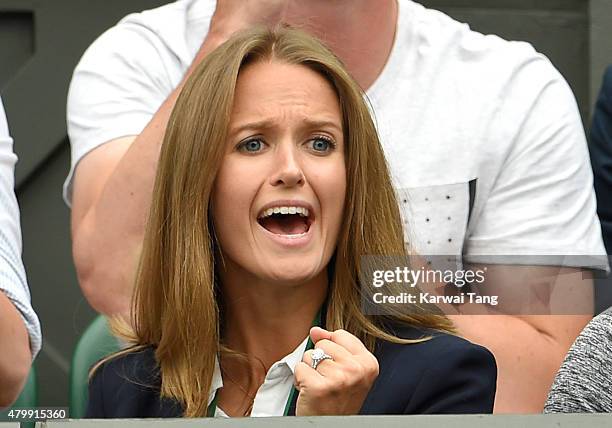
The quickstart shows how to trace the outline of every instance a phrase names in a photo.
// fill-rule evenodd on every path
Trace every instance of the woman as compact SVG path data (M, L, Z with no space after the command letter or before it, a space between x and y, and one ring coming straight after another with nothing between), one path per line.
M488 351L451 334L451 323L443 316L420 312L374 317L362 314L358 269L361 255L405 255L400 213L380 145L362 93L334 55L313 38L295 30L283 29L273 31L260 29L234 36L208 56L190 77L174 109L163 144L136 285L133 312L133 346L98 365L91 376L89 417L162 417L440 413L492 412L496 375L495 361Z

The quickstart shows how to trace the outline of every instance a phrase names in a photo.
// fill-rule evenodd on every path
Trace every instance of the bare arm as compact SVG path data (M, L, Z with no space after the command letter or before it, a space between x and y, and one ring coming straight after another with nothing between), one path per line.
M544 312L534 306L524 307L522 314L508 311L506 315L455 315L451 317L461 334L471 341L487 347L495 355L498 366L498 383L494 412L499 413L541 413L549 390L555 376L572 343L592 317L592 280L578 269L542 267L505 266L500 268L492 282L484 286L491 289L484 294L498 294L501 300L516 291L520 281L524 284L535 279L541 293L543 278L554 278L556 290L548 294L551 298L549 315L538 315ZM521 286L521 292L525 298L527 287ZM557 315L565 310L573 315Z
M169 96L140 135L116 139L97 148L81 160L75 173L74 182L72 217L73 254L80 285L87 299L96 310L106 314L127 313L138 259L150 202L159 153L168 120L182 86L182 83ZM189 76L193 69L212 48L211 38L207 38L185 78Z
M281 1L273 0L254 5L250 2L227 0L219 2L211 23L211 28L193 62L181 83L166 99L144 129L139 135L120 138L106 143L93 150L79 162L74 179L72 217L73 254L80 285L89 303L97 310L106 314L128 313L137 262L139 258L159 154L169 117L185 81L204 57L236 31L257 24L272 24L279 21L285 7Z
M468 316L451 316L462 335L472 342L485 346L495 355L498 366L498 382L494 413L541 413L549 390L555 376L568 350L578 334L591 318L586 316L535 316L523 317L499 315L484 315Z
M14 402L23 387L29 371L32 357L29 344L29 337L24 323L16 308L4 293L0 291L0 348L3 352L0 352L0 408L8 407Z

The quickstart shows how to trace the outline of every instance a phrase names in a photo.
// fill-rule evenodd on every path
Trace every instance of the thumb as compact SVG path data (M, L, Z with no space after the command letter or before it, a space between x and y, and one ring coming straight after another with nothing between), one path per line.
M310 336L312 340L313 343L315 344L321 340L326 339L331 340L332 333L320 327L312 327L310 330Z

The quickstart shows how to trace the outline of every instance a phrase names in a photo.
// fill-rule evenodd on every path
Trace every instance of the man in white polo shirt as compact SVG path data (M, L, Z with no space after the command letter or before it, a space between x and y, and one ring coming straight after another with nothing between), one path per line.
M422 254L456 255L471 263L494 263L493 255L604 255L584 134L574 96L559 72L527 43L507 41L471 31L468 26L410 0L270 1L180 0L157 9L130 15L104 34L88 49L75 71L68 101L68 126L72 149L72 167L64 189L66 201L72 204L72 225L74 256L80 284L91 305L103 313L127 313L160 147L167 121L183 82L205 56L236 31L254 25L275 25L282 22L305 29L322 39L341 59L369 97L407 222L407 240ZM572 341L591 317L587 313L577 316L555 317L524 316L456 317L455 322L463 335L492 349L500 371L496 412L541 412L550 383ZM491 285L504 293L507 279L519 280L564 273L581 277L580 267L607 269L606 262L590 263L581 258L561 257L555 268L535 259L531 267L506 266ZM590 287L576 296L588 305L592 296Z
M21 258L21 236L18 206L14 191L14 168L17 158L13 152L13 142L9 135L3 104L0 98L0 408L7 407L16 399L28 375L32 361L41 347L41 335L39 321L32 308L24 267Z

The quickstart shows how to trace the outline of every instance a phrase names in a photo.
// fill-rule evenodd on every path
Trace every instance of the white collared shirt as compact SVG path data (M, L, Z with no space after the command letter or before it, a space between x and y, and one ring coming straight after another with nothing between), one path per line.
M294 351L278 361L274 363L266 374L264 382L257 391L250 416L255 417L260 417L283 416L287 402L294 384L294 374L296 365L301 361L306 348L308 338L306 338ZM214 372L208 402L208 406L212 403L218 390L223 387L223 381L218 359L217 359ZM218 417L229 417L218 405L213 416Z

